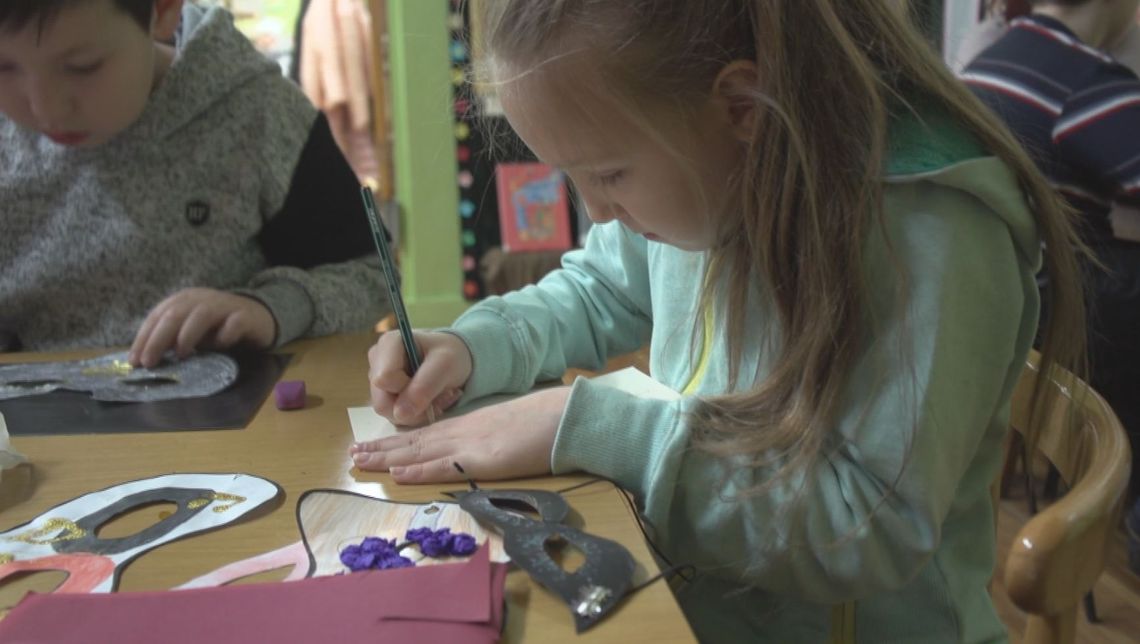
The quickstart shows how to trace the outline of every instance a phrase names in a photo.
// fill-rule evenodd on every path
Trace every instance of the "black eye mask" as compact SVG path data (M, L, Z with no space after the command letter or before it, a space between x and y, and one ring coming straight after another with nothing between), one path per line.
M514 563L523 569L540 584L559 595L570 608L579 633L589 628L606 616L629 591L635 566L634 558L621 544L586 533L561 523L569 513L569 505L559 493L536 490L474 490L448 493L459 502L460 507L482 522L492 525L503 535L504 550ZM546 544L558 541L569 543L583 553L586 562L574 572L567 572L547 553ZM508 509L512 507L536 512L542 520L535 520Z

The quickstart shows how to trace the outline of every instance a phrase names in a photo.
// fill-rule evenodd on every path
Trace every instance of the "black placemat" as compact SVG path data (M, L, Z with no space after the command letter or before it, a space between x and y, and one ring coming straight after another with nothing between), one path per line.
M290 360L291 355L252 352L231 355L238 362L239 374L235 383L222 392L208 397L141 403L113 403L94 401L88 393L64 391L0 401L0 412L4 415L9 432L12 436L40 436L103 433L129 433L198 430L243 429L257 412Z

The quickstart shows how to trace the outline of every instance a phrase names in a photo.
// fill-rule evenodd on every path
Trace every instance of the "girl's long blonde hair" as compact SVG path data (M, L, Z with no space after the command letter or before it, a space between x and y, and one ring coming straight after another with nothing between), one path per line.
M1051 300L1041 336L1043 374L1058 365L1078 371L1084 356L1085 323L1077 253L1083 249L1065 206L1006 128L951 73L912 25L901 0L481 0L486 53L518 70L550 59L552 47L571 38L592 48L602 84L650 114L661 104L692 106L707 98L718 72L733 60L752 60L759 69L759 89L752 99L758 113L739 183L737 219L708 269L707 284L727 284L725 311L731 388L735 389L741 349L746 340L745 305L758 279L770 290L783 336L771 374L749 390L706 399L692 417L695 445L746 467L769 463L779 453L780 475L809 467L831 443L840 401L859 353L866 350L868 302L862 253L871 227L881 225L889 116L907 106L906 97L922 97L948 113L1011 169L1035 215L1045 254ZM1034 409L1044 409L1047 388L1037 388ZM703 304L713 304L707 292Z

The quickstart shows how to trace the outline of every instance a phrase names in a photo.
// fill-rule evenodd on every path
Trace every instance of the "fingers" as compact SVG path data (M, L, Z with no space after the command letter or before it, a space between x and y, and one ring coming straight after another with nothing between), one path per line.
M437 428L416 430L384 439L353 447L352 456L355 465L363 470L385 471L393 467L406 466L440 458L448 454L454 447L444 433L447 429L437 426Z
M220 349L224 349L232 347L240 343L246 336L248 332L247 329L246 318L239 313L229 315L215 333L212 345Z
M443 392L437 397L433 403L434 409L441 411L445 411L455 405L463 397L464 390L460 388L453 388Z
M381 336L368 352L369 364L369 380L373 387L379 388L390 393L397 394L406 386L409 380L407 373L407 359L398 332L387 332Z
M429 355L424 361L419 370L400 394L395 407L395 418L413 420L425 415L430 405L435 404L437 410L443 410L443 406L439 404L445 398L449 399L448 407L459 398L453 395L455 387L447 387L451 369L451 361L444 359L430 359L434 356Z
M406 466L397 466L390 468L390 474L397 483L404 484L415 484L461 482L466 481L466 476L455 468L453 459L446 457L423 463L418 463Z
M141 359L143 351L149 341L153 331L162 315L158 311L161 306L161 304L148 314L136 335L128 354L128 359L131 364L138 367L142 364Z
M407 385L410 379L405 370L406 360L401 345L397 342L393 343L392 335L388 333L380 337L375 345L370 348L368 353L369 363L369 387L372 408L379 414L390 419L395 419L394 408L398 395Z
M200 344L205 336L226 320L219 318L219 312L200 306L191 309L179 326L175 343L176 352L179 358L184 358L192 353L196 347Z
M261 303L251 298L215 290L196 288L181 291L161 302L150 312L137 333L129 354L131 364L153 367L159 363L164 353L173 348L180 358L190 355L196 348L208 345L226 349L240 343L248 343L259 348L271 347L276 331L276 323L271 312Z
M372 471L388 471L396 482L409 484L465 481L465 477L454 466L456 453L461 446L450 437L448 430L441 427L437 429L421 429L396 436L352 445L350 449L354 464L361 470Z
M158 365L164 353L175 344L182 322L184 314L177 310L156 311L158 318L139 354L139 363L148 368Z
M394 419L394 408L396 396L376 387L370 387L371 406L376 413L388 419Z

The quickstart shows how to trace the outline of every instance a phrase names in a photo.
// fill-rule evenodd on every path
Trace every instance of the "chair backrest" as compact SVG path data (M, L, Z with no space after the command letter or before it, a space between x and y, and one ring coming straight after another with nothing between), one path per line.
M1037 452L1053 464L1069 491L1028 521L1013 540L1005 562L1004 583L1011 600L1028 615L1024 643L1065 643L1074 641L1076 619L1081 601L1090 590L1105 567L1109 543L1118 523L1129 478L1131 456L1128 438L1118 418L1098 393L1072 374L1065 372L1055 375L1047 385L1056 388L1056 396L1044 415L1045 421L1038 435ZM1012 396L1011 429L1023 434L1029 423L1033 387L1040 376L1038 353L1033 351Z

